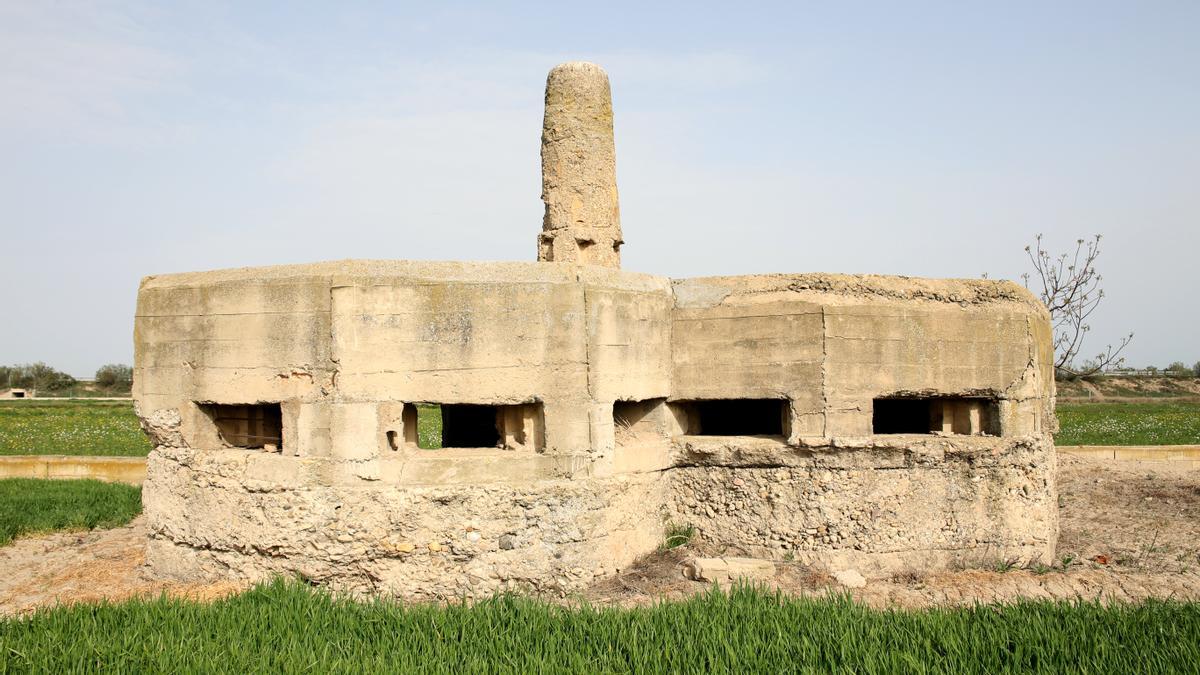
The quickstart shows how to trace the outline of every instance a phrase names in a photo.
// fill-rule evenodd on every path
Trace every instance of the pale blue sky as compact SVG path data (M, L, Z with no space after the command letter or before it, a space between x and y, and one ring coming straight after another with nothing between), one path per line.
M544 76L556 62L578 59L598 61L612 78L626 269L672 275L821 271L1016 278L1027 268L1022 248L1040 231L1056 249L1095 232L1105 235L1102 268L1109 296L1093 324L1096 347L1132 328L1138 335L1127 353L1134 365L1200 360L1195 282L1200 246L1200 2L1048 3L624 3L481 5L374 3L50 3L0 3L0 233L7 275L1 289L0 364L42 360L84 377L104 362L132 360L132 317L138 280L145 274L345 258L533 260L541 213L538 148Z

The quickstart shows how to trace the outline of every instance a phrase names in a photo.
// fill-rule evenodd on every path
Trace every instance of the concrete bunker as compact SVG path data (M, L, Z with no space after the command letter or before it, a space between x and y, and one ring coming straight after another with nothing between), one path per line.
M690 524L706 544L758 558L795 561L872 576L1002 560L1050 563L1057 538L1051 329L1047 312L1024 288L1010 282L804 273L673 279L619 269L623 236L617 196L610 87L603 69L572 62L553 68L547 79L542 137L543 226L536 238L538 262L450 262L358 260L149 276L139 286L135 327L134 398L139 417L153 441L142 497L151 532L146 561L156 574L191 579L301 574L315 583L416 598L456 598L518 588L566 594L617 572L662 544L666 522ZM440 447L429 449L422 427L436 405Z

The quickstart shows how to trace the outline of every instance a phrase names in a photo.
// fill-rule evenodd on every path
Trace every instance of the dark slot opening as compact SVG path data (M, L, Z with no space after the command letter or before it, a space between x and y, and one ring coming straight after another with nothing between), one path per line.
M877 398L873 400L872 429L874 434L925 434L936 433L954 435L1000 435L998 405L995 399L984 397L931 396L925 397L899 397Z
M500 444L500 433L497 422L497 406L491 405L463 404L441 404L442 447L480 448L495 447Z
M499 405L483 404L456 404L423 402L404 405L405 444L427 450L446 448L502 448L510 450L541 450L544 446L543 415L542 402L536 401L528 403Z
M212 421L216 427L221 440L227 445L249 449L259 449L282 450L282 420L281 407L279 403L265 404L232 405L222 404L203 404L199 407Z
M905 398L892 398L890 399L875 399L873 405L873 434L926 434L931 432L931 399Z
M762 435L780 436L785 435L785 419L788 413L788 401L780 399L724 399L720 400L698 400L684 403L688 411L687 433L691 435L706 435L739 436Z

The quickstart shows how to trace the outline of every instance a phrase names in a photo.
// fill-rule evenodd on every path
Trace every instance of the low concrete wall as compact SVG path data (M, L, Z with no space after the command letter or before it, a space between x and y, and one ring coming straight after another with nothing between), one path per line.
M0 456L0 478L42 478L59 479L88 478L114 482L122 482L140 485L146 478L146 457L104 457L48 455L25 455L23 456Z
M1098 459L1122 461L1138 460L1143 461L1169 461L1173 463L1186 465L1191 468L1200 469L1200 445L1170 445L1166 446L1058 446L1057 450L1062 453Z

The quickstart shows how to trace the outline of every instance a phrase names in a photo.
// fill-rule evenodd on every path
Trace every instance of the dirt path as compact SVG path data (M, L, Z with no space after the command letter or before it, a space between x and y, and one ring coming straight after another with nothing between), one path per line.
M888 580L871 580L865 587L848 591L856 598L871 605L913 607L1033 598L1097 598L1133 600L1149 597L1200 599L1200 471L1161 462L1118 462L1059 455L1059 472L1061 531L1057 559L1070 561L1051 570L968 570L927 575L904 575ZM225 596L242 588L241 584L186 585L147 578L144 565L145 522L140 517L128 526L111 530L26 538L0 548L0 615L28 613L37 607L62 602L112 600L166 593L201 599ZM706 584L684 580L680 567L695 553L680 549L649 556L621 575L596 584L583 595L590 600L631 606L665 598L680 598L708 589ZM781 562L775 585L788 593L820 596L832 590L843 591L827 574Z

